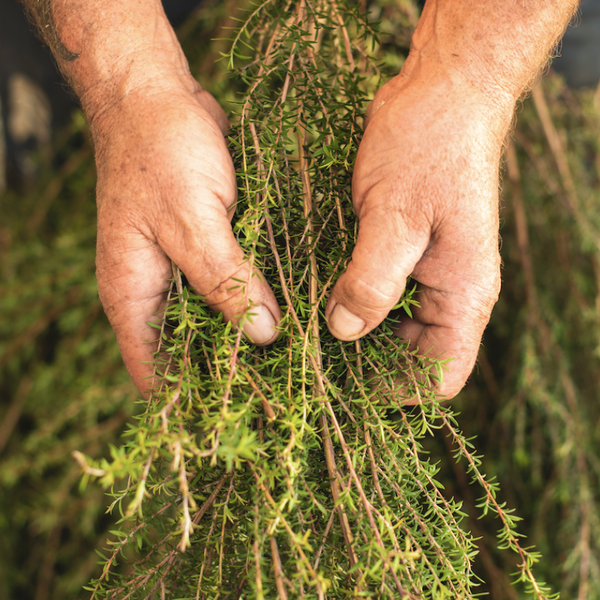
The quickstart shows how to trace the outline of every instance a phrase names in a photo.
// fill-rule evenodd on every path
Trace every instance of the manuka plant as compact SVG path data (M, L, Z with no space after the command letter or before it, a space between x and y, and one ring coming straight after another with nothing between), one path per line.
M277 342L264 350L247 342L239 328L222 322L187 286L176 266L160 335L156 374L161 380L120 447L112 447L110 460L93 461L77 453L86 477L96 477L110 490L122 519L103 558L103 574L89 586L94 598L473 598L479 584L471 569L477 546L464 524L461 504L445 493L438 479L438 467L422 447L439 430L449 437L453 453L480 488L480 510L498 516L498 544L516 553L516 581L536 599L549 597L531 571L538 557L520 544L514 517L497 498L498 486L485 478L471 442L462 435L453 412L435 396L435 385L444 374L445 363L421 356L393 334L393 316L359 342L345 343L332 337L324 323L325 301L349 259L358 226L351 205L351 174L366 106L383 77L379 70L377 35L358 3L343 1L267 1L253 6L233 40L228 60L246 89L237 105L231 141L240 192L234 229L251 265L260 269L274 289L284 313ZM411 284L395 310L409 312L419 297ZM123 560L130 566L114 570Z

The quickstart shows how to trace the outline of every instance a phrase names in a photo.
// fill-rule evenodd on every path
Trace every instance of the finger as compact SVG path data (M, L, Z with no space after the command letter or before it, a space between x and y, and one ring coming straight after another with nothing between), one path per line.
M225 319L242 327L245 334L254 344L263 346L272 343L278 336L277 326L281 318L281 312L271 289L259 269L255 267L237 243L230 224L231 208L234 202L236 190L222 191L223 173L218 173L218 181L213 182L204 176L187 188L182 186L175 190L175 195L181 200L176 210L170 212L171 218L152 219L152 230L161 248L180 268L193 288L213 310L223 313ZM201 173L211 172L210 168L202 168ZM214 189L222 189L216 195Z
M149 242L141 233L119 228L105 228L99 221L99 229L96 264L99 295L116 337L125 365L135 384L143 395L147 395L153 386L154 356L158 344L159 330L147 324L151 322L160 324L166 300L167 279L171 277L171 263L157 245Z
M358 339L380 324L401 297L408 277L426 249L429 241L429 225L425 219L416 223L419 217L407 218L398 207L391 210L382 203L371 200L379 194L377 189L372 191L368 209L361 215L357 240L350 262L345 272L338 280L331 294L326 311L326 319L331 333L343 342Z
M422 282L416 297L420 306L412 309L413 318L403 317L395 330L398 335L410 341L410 349L432 359L451 359L444 370L442 383L438 387L438 393L450 399L462 389L472 370L478 354L481 338L499 294L500 284L500 260L498 250L492 243L498 238L492 234L488 240L462 240L467 244L457 249L456 238L436 240L431 249L415 269L414 276Z
M154 355L157 349L160 331L148 323L160 325L166 301L168 279L172 277L171 262L157 243L148 240L146 236L130 227L108 228L100 226L99 231L97 255L97 274L99 294L105 311L114 330L125 365L139 391L147 395L154 383ZM196 266L187 264L186 257L177 256L191 284L206 300L211 307L224 313L227 320L238 322L244 319L244 332L256 345L265 345L275 340L278 334L275 328L282 315L270 288L264 291L265 284L257 285L258 273L253 279L248 294L240 296L240 283L226 276L225 283L210 292L211 279L202 268L199 282L195 281ZM242 268L238 268L233 275L237 281L249 277L249 267L238 246L241 256L230 257L234 261L241 259ZM211 261L217 275L211 277L221 278L229 266L221 261Z
M160 244L184 273L190 284L213 310L223 313L225 320L241 325L246 336L257 345L263 346L272 343L278 336L277 326L281 318L281 312L271 289L259 269L253 266L235 240L226 211L223 207L214 207L209 211L204 211L202 221L191 220L179 228L177 238L167 234L169 239L165 239L164 230L160 236Z
M217 124L223 135L226 135L230 125L228 117L218 102L210 93L205 90L196 91L196 99L201 106L205 109L215 122Z
M230 224L237 195L233 165L220 132L207 130L202 133L206 138L201 144L195 143L185 148L185 141L181 142L188 157L190 167L185 179L172 182L167 209L147 220L149 237L154 236L164 253L172 259L184 273L189 283L211 308L222 313L226 320L240 325L247 336L253 343L264 346L273 342L278 336L277 326L281 317L281 312L271 288L237 243ZM210 152L201 152L198 148L210 148Z

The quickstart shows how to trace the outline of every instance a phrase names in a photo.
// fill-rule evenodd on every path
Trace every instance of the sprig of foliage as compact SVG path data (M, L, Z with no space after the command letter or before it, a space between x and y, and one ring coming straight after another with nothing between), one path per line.
M515 529L516 519L497 498L498 485L487 481L472 446L460 432L452 412L435 398L434 385L443 375L444 363L418 354L393 335L393 318L358 343L342 343L332 337L324 325L323 311L328 293L350 256L357 225L351 209L350 177L368 97L382 81L376 61L377 37L361 8L348 2L266 1L256 5L235 37L229 58L247 86L232 141L241 194L234 229L253 267L259 267L272 284L284 310L280 339L269 349L256 349L244 339L241 329L224 324L185 285L176 267L161 335L161 348L157 359L164 383L129 430L125 446L113 449L111 459L96 464L78 455L85 472L113 489L114 503L123 517L100 578L91 587L95 598L165 597L342 598L353 597L408 598L472 598L477 584L471 569L476 545L464 528L462 505L444 494L437 477L439 467L426 456L422 442L442 428L452 437L456 450L483 491L481 507L500 516L499 543L519 555L518 578L535 598L547 598L547 591L531 573L538 556L522 547ZM110 572L122 557L133 563L131 573L114 577ZM412 286L397 307L408 311L418 299ZM125 478L123 490L112 487ZM241 320L252 318L252 307Z

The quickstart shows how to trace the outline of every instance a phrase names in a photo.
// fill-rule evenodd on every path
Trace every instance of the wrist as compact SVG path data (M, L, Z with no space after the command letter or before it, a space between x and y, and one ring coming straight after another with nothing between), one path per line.
M126 69L116 72L106 79L91 84L80 96L85 114L93 136L98 132L105 132L114 119L116 114L127 114L131 120L146 118L149 113L160 111L159 105L167 99L177 95L194 96L203 90L190 73L173 69L171 65L159 60L151 65L145 58L144 52L140 52L139 56L131 56L131 62ZM154 114L152 118L161 119L160 114ZM137 62L144 66L138 69Z
M421 78L427 81L444 81L448 89L449 98L461 97L463 101L472 103L474 107L481 107L484 116L494 119L509 126L521 90L496 72L496 61L473 47L468 21L462 31L455 25L458 19L457 15L449 15L449 2L433 2L427 3L412 40L410 53L402 72L409 78ZM481 38L485 43L485 37L482 33Z
M503 139L511 125L517 100L517 96L496 82L488 84L484 76L477 76L473 67L467 68L441 60L413 49L401 74L401 78L406 80L406 84L433 90L449 110L454 109L470 119L479 120Z
M511 115L518 99L527 91L532 81L549 58L552 49L561 36L577 4L577 0L541 0L537 2L525 3L520 0L481 0L476 3L466 3L461 0L428 0L412 40L411 49L411 60L439 71L472 90L474 94L480 93L493 111Z
M164 13L160 0L132 0L125 3L108 0L87 0L82 3L71 0L55 0L54 16L59 36L66 49L78 58L71 60L59 60L61 67L66 74L79 98L88 120L92 123L103 113L138 91L147 90L149 94L174 87L182 87L193 93L199 87L190 74L188 64L175 35Z

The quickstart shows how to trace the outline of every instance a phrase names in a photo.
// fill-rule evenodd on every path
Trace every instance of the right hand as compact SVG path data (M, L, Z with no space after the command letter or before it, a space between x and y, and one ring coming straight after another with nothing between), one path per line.
M256 345L267 345L275 340L281 313L272 291L257 269L253 268L237 243L230 225L237 197L234 169L224 138L228 123L226 116L213 97L193 82L191 86L161 81L160 86L136 90L94 117L91 124L96 152L98 220L97 275L100 298L116 335L125 364L139 390L143 393L151 386L153 353L156 349L157 331L146 323L157 320L166 298L167 280L172 277L171 260L180 267L190 284L212 309L222 312L227 321L238 322L247 309L253 318L245 320L244 332Z

